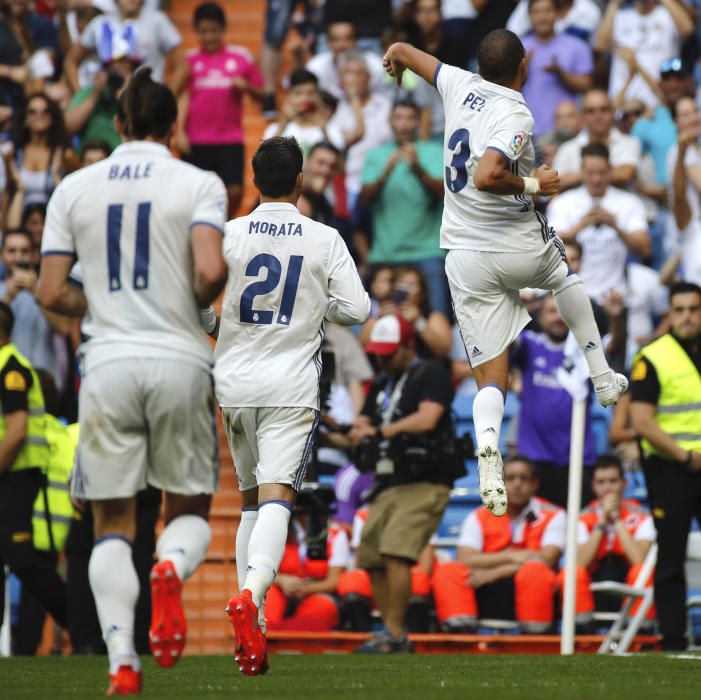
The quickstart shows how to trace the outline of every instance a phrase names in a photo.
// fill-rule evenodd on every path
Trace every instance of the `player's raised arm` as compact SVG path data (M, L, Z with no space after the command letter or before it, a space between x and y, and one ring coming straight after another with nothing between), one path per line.
M533 173L533 177L521 177L511 172L507 158L497 148L488 148L480 160L473 179L476 189L499 195L509 195L524 194L528 196L536 194L553 195L559 193L559 174L546 165L542 165Z
M383 59L384 66L388 73L396 79L397 84L401 86L403 72L406 68L418 75L430 84L434 85L435 76L440 62L437 58L418 49L406 43L399 42L391 45L387 51Z

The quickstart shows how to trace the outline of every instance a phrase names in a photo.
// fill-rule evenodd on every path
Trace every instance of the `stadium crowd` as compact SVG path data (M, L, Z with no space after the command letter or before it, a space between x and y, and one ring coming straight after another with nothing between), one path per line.
M529 57L529 79L522 93L534 117L537 164L548 163L561 174L562 194L536 204L564 242L569 266L585 282L613 367L632 375L633 401L657 401L635 387L647 378L640 350L671 330L670 293L693 296L701 283L701 25L697 0L519 0L326 0L322 2L268 1L263 49L257 59L248 48L226 44L227 26L238 22L224 0L199 4L191 20L200 45L187 47L159 0L0 0L0 336L15 346L41 378L46 412L72 424L78 419L80 324L41 308L35 295L47 201L63 177L108 156L121 141L113 123L119 95L138 66L145 64L175 92L179 108L173 153L204 169L216 171L227 187L229 214L235 216L253 185L245 181L244 106L259 113L265 136L295 136L304 153L304 189L297 206L302 213L342 232L372 299L371 318L355 332L329 327L326 341L336 360L326 409L328 425L347 426L346 436L324 427L317 461L320 477L335 481L337 505L328 530L328 557L317 560L307 557L304 514L293 519L284 561L266 606L269 629L372 629L372 575L354 565L372 560L361 540L373 474L357 469L358 452L391 421L395 389L374 386L392 374L374 350L383 343L407 350L407 368L420 361L429 368L412 395L415 411L424 397L438 403L470 432L469 400L476 390L467 354L454 319L439 241L444 186L442 102L433 88L409 73L400 87L383 71L382 53L394 41L406 41L452 65L475 70L475 43L490 30L505 26L521 37ZM439 522L451 504L450 487L474 485L469 476L437 477L432 497L410 498L421 514L400 515L407 533L393 532L396 539L417 541L395 559L411 562L411 597L402 608L376 599L386 624L415 631L472 631L484 617L516 620L525 632L554 630L564 542L572 399L558 378L568 331L551 296L529 288L520 292L533 318L512 349L512 411L507 438L510 457L505 466L510 517L499 520L483 508L466 508L449 544ZM607 611L619 603L593 597L587 583L606 578L632 582L656 537L652 518L628 485L642 485L639 423L632 418L630 394L616 406L610 425L588 400L584 457L583 509L579 526L577 619L585 630L594 609ZM84 606L91 541L89 514L73 518L65 486L73 449L62 442L60 458L39 466L48 471L48 501L34 506L34 554L19 553L7 544L12 525L1 526L0 557L25 585L14 650L33 654L42 620L32 596L72 633L75 650L100 650L95 613ZM140 499L141 575L148 576L158 496L147 492ZM685 645L676 607L657 605L676 620L663 630L668 649ZM695 500L674 534L686 536L691 516L701 517L699 474L687 485ZM18 376L2 367L1 413L10 414ZM68 537L68 586L49 576ZM698 315L689 353L699 373L701 321ZM666 562L673 585L668 596L679 598L679 565ZM146 650L147 613L138 614L140 652ZM689 422L701 453L701 408ZM0 507L11 500L6 478L0 475ZM0 449L0 474L16 468ZM49 537L36 537L50 509ZM8 419L0 444L11 434ZM439 430L437 418L425 431Z

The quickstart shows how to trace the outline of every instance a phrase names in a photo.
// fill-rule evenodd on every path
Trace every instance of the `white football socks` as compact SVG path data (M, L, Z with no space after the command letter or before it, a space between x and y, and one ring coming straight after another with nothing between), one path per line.
M587 361L590 376L596 385L596 378L605 375L608 380L610 369L604 351L601 338L595 320L590 300L579 276L574 274L567 277L562 286L553 292L559 311L563 319L573 333Z
M288 528L291 515L291 505L280 501L267 501L259 505L258 516L251 533L248 546L248 561L243 589L247 589L251 591L253 602L259 608L275 578L283 556L288 534Z
M171 560L179 578L183 581L190 577L204 559L211 539L211 531L209 523L202 517L192 514L187 514L176 517L166 526L158 540L156 548L159 561Z
M126 539L118 536L108 536L96 541L91 554L88 573L104 640L107 646L111 674L115 674L120 666L127 665L138 671L141 666L134 647L133 631L134 627L134 612L139 594L139 581L132 559L132 548Z
M498 387L492 384L487 384L476 394L473 405L473 416L478 452L488 445L497 450L504 411L504 394Z
M236 536L236 562L239 591L243 589L248 565L248 553L250 537L258 518L258 511L256 506L255 509L243 509Z

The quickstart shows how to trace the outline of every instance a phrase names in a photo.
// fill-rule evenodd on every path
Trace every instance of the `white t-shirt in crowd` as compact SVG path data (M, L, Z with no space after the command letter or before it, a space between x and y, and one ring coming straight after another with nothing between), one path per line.
M222 407L298 407L319 408L318 388L325 319L349 326L364 322L369 315L370 301L346 245L336 230L301 215L294 205L281 202L260 204L250 215L235 219L227 223L223 249L230 273L222 309L220 330L215 353L215 378L217 399Z
M392 139L392 131L389 123L392 107L390 99L383 94L373 93L363 109L365 128L364 136L360 141L348 149L345 165L346 181L346 189L349 194L358 194L362 187L362 171L365 158L370 150ZM336 111L330 120L329 125L335 128L345 135L353 132L356 127L356 118L353 109L348 101L342 99L338 105Z
M513 252L536 251L548 240L549 228L541 215L534 211L531 198L523 195L499 195L477 190L473 178L481 158L488 149L496 150L506 158L513 172L521 176L529 176L536 158L531 136L535 122L520 92L485 81L481 76L449 65L439 64L435 85L443 101L445 116L444 157L446 176L446 185L441 232L441 247L445 249L465 249L495 252Z
M593 0L575 0L568 13L564 17L556 19L554 27L557 34L569 31L585 39L591 39L601 20L601 10ZM529 33L532 29L528 11L528 0L520 0L507 21L506 28L523 37Z
M458 547L469 547L478 551L482 551L484 547L484 536L481 523L477 515L478 509L472 511L462 523L458 539ZM541 540L541 547L554 546L564 551L566 536L566 515L564 509L558 509L557 513L553 516L545 528ZM516 545L523 543L526 524L530 521L537 520L542 510L542 504L535 496L518 517L510 522L512 533L512 542Z
M314 56L306 65L306 69L317 75L319 88L330 93L340 100L345 96L340 83L339 71L334 61L334 54L330 51L325 51ZM382 59L374 52L367 51L363 53L370 75L370 91L382 90L385 74Z
M668 309L669 291L661 282L658 272L646 266L631 261L627 266L627 293L626 302L628 310L627 323L627 353L628 367L640 345L638 339L649 337L654 329L654 316L661 317Z
M201 329L198 305L193 292L191 228L200 223L224 230L227 197L224 185L216 175L173 158L165 146L149 142L133 141L118 146L110 157L64 178L49 201L41 255L54 254L74 255L80 260L83 287L89 306L90 320L83 325L90 339L85 345L87 360L93 365L125 357L166 357L211 367L211 348Z
M163 82L166 55L181 44L181 36L171 20L162 12L143 9L135 19L123 19L118 15L107 14L98 16L91 20L80 36L80 44L89 52L95 52L103 63L112 58L116 41L127 44L129 56L138 58L146 65L152 68L153 80Z
M443 20L460 19L471 19L476 18L478 14L471 0L442 0L441 7L441 11Z
M601 304L606 294L612 289L624 295L627 291L625 271L628 249L614 228L607 225L587 226L577 234L576 239L583 247L580 274L590 297ZM639 197L614 187L609 187L597 205L614 216L618 227L626 233L648 231L645 207ZM556 231L569 231L595 206L595 202L585 187L581 186L560 195L551 202L547 211L549 221Z
M266 139L276 135L295 138L306 157L313 145L323 141L328 141L342 151L345 147L345 139L342 133L336 127L327 123L324 129L319 125L305 126L300 125L295 122L289 122L282 133L278 134L278 124L272 123L267 126L264 132L263 138Z
M655 80L659 79L659 70L662 62L680 56L681 41L677 28L669 11L658 3L648 15L642 15L632 6L619 9L614 18L612 40L614 47L627 47L634 50L638 64L650 74ZM614 51L612 58L609 85L609 93L613 98L622 90L628 78L629 71L627 63ZM640 99L652 108L658 104L658 98L638 72L633 79L626 92L627 99Z
M610 132L608 145L610 162L612 167L618 167L624 165L632 165L637 168L639 164L641 151L640 143L635 137L624 134L614 127ZM583 130L573 139L562 144L556 153L553 163L553 169L557 170L560 175L572 172L579 172L582 168L581 149L589 143L589 135L587 130Z

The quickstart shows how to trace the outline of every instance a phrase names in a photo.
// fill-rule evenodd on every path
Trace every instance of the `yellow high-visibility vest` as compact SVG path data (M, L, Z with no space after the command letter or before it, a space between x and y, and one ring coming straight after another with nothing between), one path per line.
M77 434L73 433L54 416L47 414L47 428L46 433L50 453L46 475L47 477L46 493L41 489L34 503L33 524L33 541L36 549L46 551L52 550L59 552L63 550L73 517L73 508L70 498L69 483L77 442ZM51 536L48 531L50 522ZM46 510L48 500L48 518Z
M655 419L660 428L677 442L683 449L701 451L701 375L687 353L673 336L668 333L640 350L635 361L642 357L646 358L655 369L660 387L660 392ZM641 444L645 454L662 454L647 441L643 439ZM634 363L632 378L636 380L636 372L644 373L644 365L639 369Z
M0 370L6 366L10 359L14 357L17 361L31 373L32 381L31 387L27 387L28 391L28 426L26 439L9 470L14 471L31 468L41 468L45 470L49 459L48 443L46 439L46 418L43 394L38 377L31 365L11 342L0 348ZM21 389L25 387L27 382L22 373L10 371L5 376L5 381L9 388L16 387ZM0 410L0 439L4 438L6 431L6 422Z

